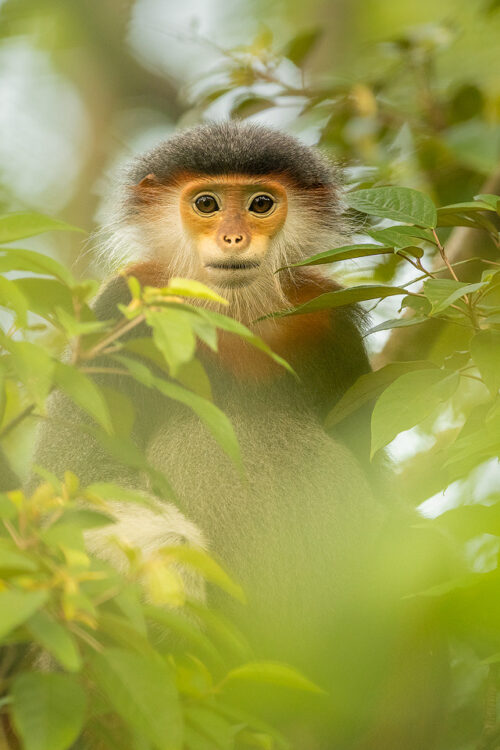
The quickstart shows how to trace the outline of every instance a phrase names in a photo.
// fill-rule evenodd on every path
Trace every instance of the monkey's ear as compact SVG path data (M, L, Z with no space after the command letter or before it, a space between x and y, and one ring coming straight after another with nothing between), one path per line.
M133 196L133 201L140 205L147 205L156 203L158 196L158 190L163 187L161 182L158 179L154 173L149 173L137 183L131 186L131 192Z
M139 188L144 187L148 188L161 185L158 179L154 173L150 173L143 178L133 187Z

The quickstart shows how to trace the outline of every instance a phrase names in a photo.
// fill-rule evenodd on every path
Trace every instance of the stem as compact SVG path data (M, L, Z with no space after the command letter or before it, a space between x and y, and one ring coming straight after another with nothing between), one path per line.
M74 623L67 625L71 631L78 637L85 642L92 648L101 654L104 650L103 646L94 638L83 629Z
M467 263L481 261L485 263L491 263L500 266L500 263L496 263L493 261L488 261L483 259L475 258L470 258L451 264L453 268ZM428 277L428 272L424 270L424 274L408 282L403 283L399 286L405 287L411 285L420 281ZM447 270L447 266L441 266L434 271L431 275L435 276L443 271Z
M442 259L443 260L453 279L458 282L459 280L455 272L446 255L444 248L439 239L436 231L433 227L432 231L438 248Z
M23 539L18 536L17 532L9 521L3 518L3 523L5 527L15 543L18 548L22 550L26 548L26 545Z
M460 282L455 272L446 255L444 248L440 242L437 233L433 227L432 231L442 258L447 268L455 281ZM472 302L472 296L468 295L464 295L464 299L467 305L469 312L469 316L472 324L474 328L478 328L477 320L476 317Z
M77 335L73 351L71 357L71 364L75 364L79 361L81 346L81 336ZM81 315L81 304L79 299L75 295L72 301L76 320L80 323Z
M82 354L82 359L92 359L99 354L111 343L141 323L145 321L145 316L143 313L131 320L121 323L106 337L90 350L83 355Z

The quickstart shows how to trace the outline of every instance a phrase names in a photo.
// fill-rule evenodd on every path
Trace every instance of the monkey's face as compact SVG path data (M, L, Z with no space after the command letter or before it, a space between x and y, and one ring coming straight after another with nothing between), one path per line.
M264 272L268 272L273 242L284 226L288 208L287 191L285 185L276 179L250 178L243 176L202 177L187 181L181 188L179 195L180 214L184 232L196 257L201 274L209 284L224 287L237 287L252 283Z

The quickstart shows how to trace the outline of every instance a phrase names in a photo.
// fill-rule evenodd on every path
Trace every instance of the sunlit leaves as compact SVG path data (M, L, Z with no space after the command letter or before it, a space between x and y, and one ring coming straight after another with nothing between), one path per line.
M156 346L163 354L174 378L181 366L191 360L195 352L196 340L189 318L183 312L170 309L165 309L160 312L146 311L146 320L151 327Z
M321 689L305 677L295 669L285 664L265 662L248 663L232 670L226 675L225 682L238 681L255 681L263 683L269 683L308 692L322 693Z
M76 283L71 273L62 265L49 256L29 250L17 248L6 248L0 246L0 273L8 271L24 271L39 274L53 276L63 282L70 286Z
M91 658L91 669L98 685L109 703L127 725L149 740L157 750L181 750L183 723L179 702L171 668L157 653L136 653L122 649L107 649L101 654L94 653Z
M423 241L430 243L435 244L435 239L432 234L428 229L423 229L413 226L397 225L381 229L372 229L368 228L365 230L368 235L379 242L401 248L407 247L408 245Z
M167 557L171 557L175 560L184 564L200 572L206 580L217 585L222 589L235 598L242 602L245 601L244 593L240 586L236 584L219 564L202 549L184 545L176 547L166 547L162 548L162 553Z
M82 665L81 658L74 637L65 627L43 610L40 610L27 621L26 626L33 639L50 653L58 662L62 667L71 672L79 671Z
M312 265L320 265L354 258L365 257L383 254L393 254L394 248L390 246L368 244L356 244L344 246L316 254L296 263L292 264L288 267L296 267Z
M321 28L314 28L300 33L290 40L283 50L283 55L298 66L302 65L308 56L314 49L322 34Z
M29 395L42 411L45 407L45 401L52 387L57 362L41 347L28 341L10 341L8 345L11 355L11 365Z
M437 369L425 369L403 374L384 391L375 404L372 417L372 443L371 452L372 456L381 448L388 444L401 432L409 429L419 424L452 396L459 383L459 376L457 372Z
M433 363L426 361L412 361L408 362L397 362L391 363L376 371L363 375L351 386L328 414L325 421L325 427L330 428L373 399L380 395L387 386L403 374L416 370L433 368Z
M500 387L500 332L488 330L478 332L471 341L471 354L474 362L480 371L482 379L493 395L497 394Z
M4 277L0 276L0 306L10 309L15 314L17 324L21 326L26 325L28 308L29 303L26 297L15 282Z
M288 310L279 311L267 317L283 317L289 315L295 315L314 312L343 306L354 303L368 300L385 298L390 296L406 294L409 292L406 289L394 286L375 285L362 285L339 290L322 294L303 304L295 308Z
M148 287L146 289L145 299L147 300L149 295L153 297L160 295L175 296L190 298L204 299L225 305L229 304L226 299L204 284L198 281L191 279L172 277L167 286L158 290Z
M419 226L432 228L436 226L437 216L435 207L431 199L425 194L410 188L398 187L382 187L378 188L360 190L347 194L346 201L350 207L367 214L404 222L415 224Z
M48 598L48 593L45 591L34 591L4 590L0 592L0 639L8 633L31 617L34 613L44 605Z
M12 689L14 724L23 741L23 750L64 750L70 748L81 732L85 716L86 702L85 692L76 679L68 675L33 672L19 674L14 681Z
M212 433L221 447L236 464L241 467L241 457L236 435L229 419L215 404L176 384L154 376L144 364L119 355L114 358L121 363L136 379L148 388L154 388L165 396L185 405L194 411Z
M0 216L0 243L5 243L29 237L50 231L63 231L82 232L83 230L58 220L56 220L41 214L32 212L25 212Z
M99 389L89 377L79 370L61 362L57 362L54 375L56 384L79 406L90 415L108 432L112 432L112 423L107 404L105 399Z
M485 286L485 282L479 282L471 284L460 282L450 279L429 279L424 284L424 292L427 298L431 303L431 307L430 314L436 314L440 313L466 295L475 292Z

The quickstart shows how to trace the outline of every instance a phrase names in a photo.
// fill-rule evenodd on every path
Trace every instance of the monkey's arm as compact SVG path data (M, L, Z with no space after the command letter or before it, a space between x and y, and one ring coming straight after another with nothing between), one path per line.
M81 428L90 426L92 420L61 392L55 392L49 400L47 417L39 430L33 462L61 478L68 469L76 474L83 486L96 482L110 482L147 493L154 509L121 502L119 496L111 504L117 522L110 531L93 532L88 541L90 549L102 557L107 558L119 568L123 561L104 540L110 533L126 538L130 544L140 546L146 557L164 545L189 543L195 546L206 546L202 534L175 506L156 497L147 491L147 483L141 472L132 468L109 454L89 431ZM136 414L133 436L140 448L145 449L155 425L159 410L157 402L147 390L129 379L117 380L115 376L99 376L112 379L103 381L131 398ZM125 281L120 276L108 284L95 302L94 309L98 319L107 320L117 317L117 305L129 303L130 295ZM193 597L201 598L200 580L186 580L187 589ZM32 475L28 483L28 490L33 490L40 479Z
M38 431L33 463L52 472L61 478L66 470L74 472L83 484L99 481L123 481L128 484L133 480L134 472L107 453L94 436L82 428L91 424L91 419L68 398L62 392L54 392L49 399L46 417ZM100 320L109 320L118 317L117 305L122 302L127 303L130 297L126 284L123 279L117 278L107 285L97 299L94 306L96 317ZM118 386L120 390L127 389L127 384L115 380L103 380L103 385ZM29 487L35 485L36 481L32 476L29 482Z

